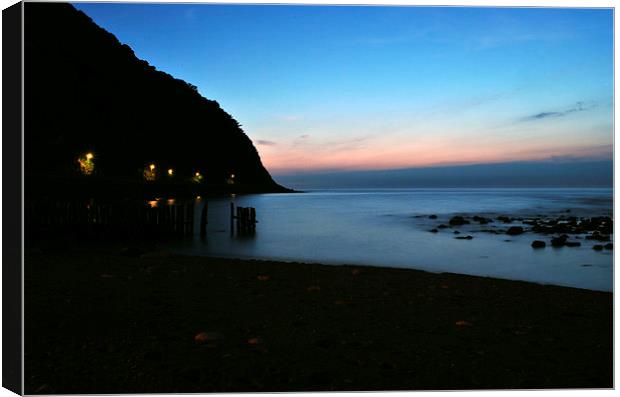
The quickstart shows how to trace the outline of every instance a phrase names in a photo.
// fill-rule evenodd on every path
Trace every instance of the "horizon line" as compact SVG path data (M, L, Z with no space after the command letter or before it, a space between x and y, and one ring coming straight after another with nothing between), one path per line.
M418 166L411 166L392 168L365 168L355 169L347 168L299 169L285 170L281 171L277 170L268 171L274 176L311 175L322 174L345 173L382 172L414 170L461 167L501 165L538 164L560 165L567 164L599 163L606 162L615 163L613 154L611 158L583 158L561 159L522 160L489 162L479 163L442 163Z

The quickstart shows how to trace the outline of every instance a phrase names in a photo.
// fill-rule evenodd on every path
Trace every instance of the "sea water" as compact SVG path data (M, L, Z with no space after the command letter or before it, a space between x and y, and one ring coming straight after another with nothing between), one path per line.
M170 247L173 251L185 254L243 258L272 259L291 262L315 262L327 264L350 264L419 269L434 272L446 272L493 277L606 291L613 290L613 252L609 250L595 251L592 246L600 243L580 238L581 247L552 248L548 243L551 237L530 232L515 236L483 232L490 227L504 229L509 226L496 221L488 225L471 224L458 227L441 229L436 234L429 231L458 214L470 216L477 215L494 218L500 215L527 218L537 216L613 216L613 189L480 189L422 189L320 190L301 193L244 195L208 200L208 222L206 238L196 237ZM259 223L253 236L237 236L230 233L230 202L237 206L255 207ZM198 227L201 208L206 203L205 199L196 201L196 232ZM533 249L530 245L533 240L545 240L548 246L543 249ZM472 235L472 240L461 240L454 237ZM437 215L437 219L429 219L429 215ZM458 229L462 234L453 234Z

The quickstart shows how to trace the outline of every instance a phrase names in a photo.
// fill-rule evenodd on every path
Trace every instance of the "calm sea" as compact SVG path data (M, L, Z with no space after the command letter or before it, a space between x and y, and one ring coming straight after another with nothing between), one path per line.
M480 231L488 227L476 224L460 226L461 236L472 235L473 240L458 240L449 227L435 234L428 231L441 223L446 224L454 214L493 216L503 215L525 217L542 215L547 216L613 216L613 189L514 189L435 189L329 190L290 194L260 194L209 200L209 221L205 240L199 237L171 246L173 251L186 254L340 264L353 264L420 269L435 272L447 272L495 277L608 291L613 290L613 252L606 250L598 252L592 249L593 242L581 238L582 247L533 249L529 246L534 239L549 241L550 237L528 233L517 236L497 235ZM255 235L251 237L230 236L230 201L236 205L255 207L259 221ZM203 200L196 202L196 218L199 216ZM437 215L438 219L428 219L431 214Z

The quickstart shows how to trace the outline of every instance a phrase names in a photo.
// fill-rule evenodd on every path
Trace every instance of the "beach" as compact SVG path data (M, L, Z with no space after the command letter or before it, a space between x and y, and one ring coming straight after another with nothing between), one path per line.
M65 244L27 248L25 262L25 390L27 394L318 391L584 388L613 388L613 293L524 282L388 267L344 266L185 256L143 246Z

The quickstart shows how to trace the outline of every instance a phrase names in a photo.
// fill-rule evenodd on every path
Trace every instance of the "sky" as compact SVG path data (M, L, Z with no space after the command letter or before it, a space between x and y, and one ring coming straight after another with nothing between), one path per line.
M264 165L273 175L525 161L609 160L613 158L613 13L611 9L340 6L72 3L133 50L137 56L159 69L197 86L202 95L217 102L240 123L257 148Z

